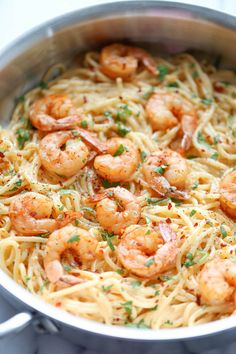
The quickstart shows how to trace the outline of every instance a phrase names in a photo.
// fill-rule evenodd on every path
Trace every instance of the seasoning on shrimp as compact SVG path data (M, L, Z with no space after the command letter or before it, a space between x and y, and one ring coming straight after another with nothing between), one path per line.
M223 211L229 216L234 219L236 219L236 171L232 171L223 178L220 183L220 204Z
M158 230L145 226L133 225L125 229L120 242L117 248L117 255L121 263L127 270L136 275L143 278L149 278L151 279L169 270L174 267L178 251L176 236L170 227L166 224L160 222Z
M188 174L188 167L185 159L179 154L169 149L165 149L153 153L149 155L145 162L142 166L142 171L144 178L149 185L149 187L161 197L172 197L180 199L187 199L187 193L181 189L185 188L186 179Z
M82 265L83 269L89 269L90 265L96 259L96 254L97 240L91 236L89 232L81 228L76 227L69 225L61 229L54 231L49 237L47 241L44 260L44 267L49 281L54 283L63 280L67 283L72 285L78 282L78 278L72 275L69 276L64 274L64 270L61 262L61 258L64 252L74 252L77 257L77 263L79 262L78 266Z
M99 175L105 179L113 182L117 182L126 181L130 179L138 167L140 159L138 150L136 146L129 139L123 138L112 138L106 141L105 148L105 154L96 157L94 163L94 167L96 171Z
M74 107L70 98L64 94L56 94L52 95L46 96L45 97L34 102L30 109L29 114L30 119L33 126L42 131L50 132L60 130L66 130L78 126L83 119L84 115L81 109L77 109Z
M51 217L53 209L53 204L51 200L47 197L41 194L33 192L28 192L28 193L17 196L11 203L9 211L9 215L11 220L12 226L19 234L28 235L38 235L53 231L62 227L81 216L81 213L79 212L68 211L60 215L55 219Z
M193 135L197 127L197 113L195 109L192 104L186 99L175 93L160 93L156 94L153 94L150 99L149 99L145 108L147 116L149 120L153 130L161 130L163 131L173 127L180 123L183 136L180 149L183 153L189 149L191 145Z
M153 58L147 52L140 48L122 45L123 44L113 44L108 46L107 46L102 49L100 59L101 69L103 73L112 79L119 77L123 78L125 80L129 80L133 77L137 70L140 61L154 76L157 72L155 62Z

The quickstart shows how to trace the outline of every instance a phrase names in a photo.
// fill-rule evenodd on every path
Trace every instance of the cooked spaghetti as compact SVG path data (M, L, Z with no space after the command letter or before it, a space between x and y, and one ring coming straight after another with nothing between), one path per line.
M152 58L145 52L130 49L122 55L121 61L116 64L117 54L111 56L117 48L112 46L104 53L90 52L86 54L81 65L68 69L60 64L50 69L39 86L19 98L9 126L0 130L0 215L0 267L18 283L47 302L72 314L108 324L121 325L137 328L169 328L201 324L231 315L235 307L233 302L234 284L228 284L229 291L225 301L209 301L200 291L208 291L199 285L201 272L211 260L228 261L233 265L236 260L236 230L233 218L236 212L235 184L226 181L226 198L232 199L230 206L221 198L220 185L226 176L233 176L236 154L236 82L234 72L218 69L207 59L197 60L189 54L182 54L168 58ZM52 81L48 80L59 68L61 75ZM59 162L59 153L69 155ZM187 115L187 121L187 129L181 121ZM166 253L161 263L158 258L163 256L165 246ZM51 119L50 115L58 115L57 119ZM119 196L126 205L120 205ZM118 205L115 214L114 203ZM70 115L68 122L64 117Z

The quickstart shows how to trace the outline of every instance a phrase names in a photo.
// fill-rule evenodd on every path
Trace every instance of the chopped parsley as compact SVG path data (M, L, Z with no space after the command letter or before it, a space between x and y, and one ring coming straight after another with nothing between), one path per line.
M147 155L148 154L144 151L141 151L141 161L144 162L145 162Z
M156 198L147 198L147 203L152 205L156 205L169 202L170 200L170 198L164 198L160 199Z
M18 128L16 132L18 144L20 149L22 149L24 146L25 142L30 140L30 132L27 130L23 128Z
M158 77L160 81L163 81L165 77L169 72L169 68L165 65L163 64L159 64L158 66L157 64L157 69L159 72L159 73Z
M192 253L188 252L186 255L186 259L184 263L184 265L187 269L188 268L193 265L194 265L193 257Z
M212 99L201 99L201 102L206 105L210 105L212 103Z
M106 241L107 241L108 246L109 246L112 251L115 251L115 248L112 242L113 236L114 238L114 233L110 233L106 230L103 231L101 235L103 240Z
M167 87L175 88L179 88L179 86L178 82L171 82L167 84Z
M145 324L143 319L141 320L137 323L126 323L125 326L130 328L145 329L151 328Z
M168 320L164 322L164 324L171 325L173 325L173 322L169 320Z
M206 141L204 137L201 133L202 132L198 132L197 137L198 144L199 143L203 145L208 149L212 147L206 142Z
M154 88L152 85L143 95L142 97L145 99L149 99L150 95L153 93L154 89Z
M63 267L66 272L70 272L72 269L72 267L66 264L63 266Z
M71 194L72 190L66 189L62 189L59 191L60 195L64 195Z
M122 137L126 136L131 130L130 128L126 127L123 123L119 121L117 124L117 133Z
M190 214L190 217L194 216L196 214L196 210L193 209Z
M160 290L156 290L154 294L154 296L159 296L160 294Z
M74 136L78 136L79 135L78 131L74 130L71 131L71 132Z
M220 226L220 231L223 239L227 237L227 232L224 227L223 224Z
M115 157L120 156L126 149L123 144L120 144L119 146L113 155Z
M155 263L155 258L153 257L151 258L149 258L144 264L145 267L149 267L153 264Z
M107 188L116 187L120 185L119 182L109 182L108 180L104 179L103 181L102 179L102 183L101 181L103 187L107 189Z
M17 99L16 97L16 101L15 99L16 103L21 103L19 102L23 103L25 101L25 97L26 96L23 95L19 96Z
M139 288L141 286L141 282L139 281L133 281L131 284L132 288Z
M193 183L192 188L194 190L198 188L199 184L197 181Z
M81 126L81 127L85 129L86 128L88 127L88 123L87 120L83 120L83 122L82 120L80 124Z
M126 118L132 115L132 111L129 108L127 104L124 104L119 106L119 111L117 113L116 119L121 121L124 122L126 121Z
M73 235L67 242L67 243L71 243L76 242L80 240L80 236L78 235Z
M104 111L104 116L107 117L112 118L112 112L108 111L106 111L105 113Z
M210 157L211 159L216 160L218 159L219 155L216 151L215 153L213 153Z
M191 159L189 160L197 158L199 156L193 155L189 155L188 154L187 159Z
M163 164L163 165L157 167L153 170L156 172L160 175L164 175L163 174L166 168L167 167L169 166L167 164Z
M20 188L22 185L22 180L20 179L14 183L14 187L10 190L11 192L16 190Z
M48 84L46 82L42 81L39 83L39 86L42 90L47 89L48 89Z
M133 302L132 301L128 301L120 304L124 307L124 309L128 315L129 316L131 316L132 312L132 306Z
M124 270L122 269L117 269L116 272L121 275L124 274Z
M107 286L102 285L101 288L103 292L109 292L110 288L111 289L113 285L112 283L111 285Z

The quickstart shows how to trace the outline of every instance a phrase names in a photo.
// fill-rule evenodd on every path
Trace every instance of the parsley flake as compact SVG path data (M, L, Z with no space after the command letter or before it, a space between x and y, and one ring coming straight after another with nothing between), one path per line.
M80 236L78 235L73 235L67 242L67 243L71 243L76 242L80 240Z

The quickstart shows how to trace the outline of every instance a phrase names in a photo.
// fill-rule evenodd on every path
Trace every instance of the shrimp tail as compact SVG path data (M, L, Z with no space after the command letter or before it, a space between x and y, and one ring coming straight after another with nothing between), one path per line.
M61 228L68 224L69 223L81 217L82 215L82 213L80 212L67 211L62 214L59 215L57 219L58 227Z
M161 197L165 197L176 198L183 200L188 198L188 194L187 193L183 191L179 191L176 187L170 185L166 178L162 176L158 176L160 177L155 177L153 180L153 185L152 183L151 188L157 192Z
M100 140L93 136L87 131L81 128L76 128L76 132L77 131L79 136L93 149L97 152L97 153L102 154L106 153L107 149L106 145L100 141Z

